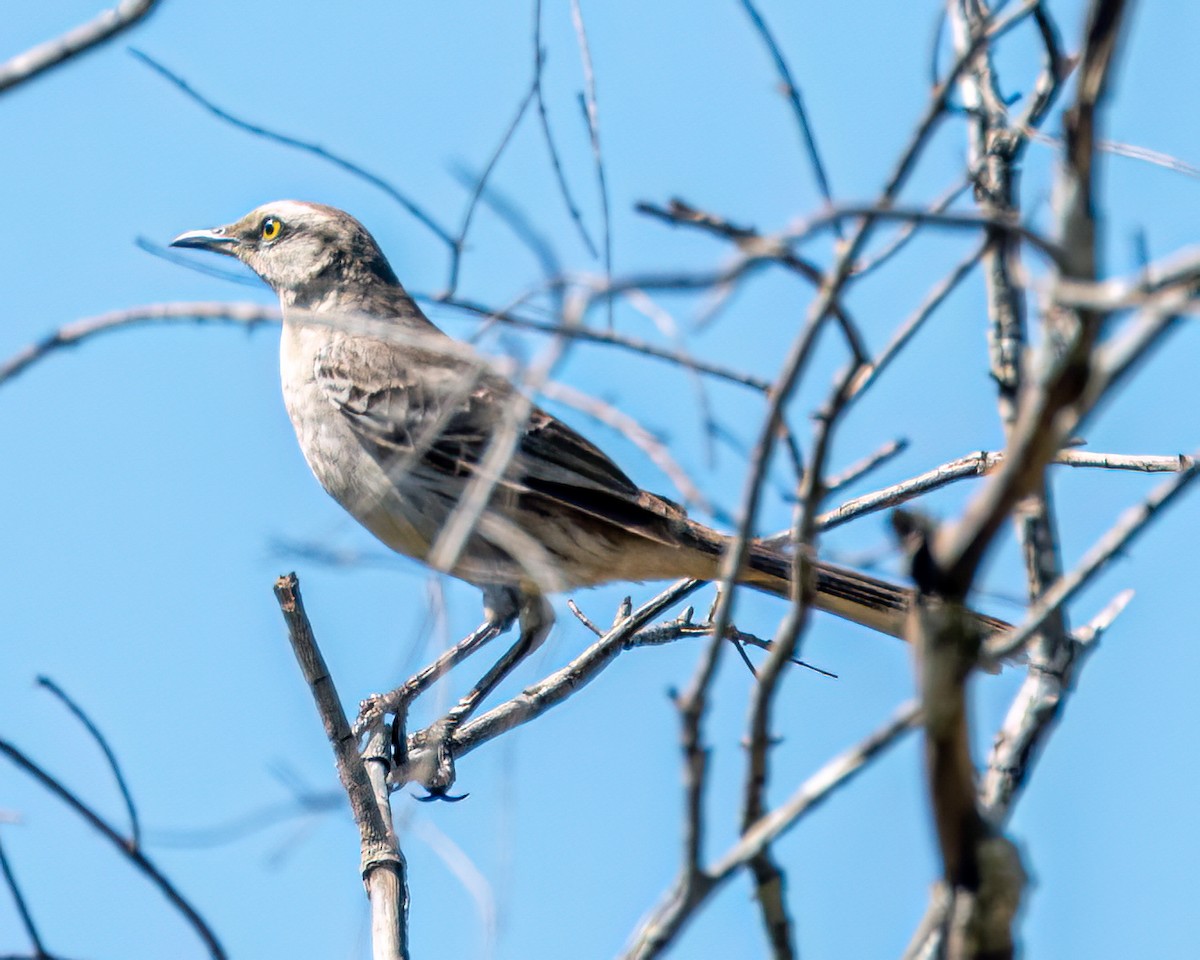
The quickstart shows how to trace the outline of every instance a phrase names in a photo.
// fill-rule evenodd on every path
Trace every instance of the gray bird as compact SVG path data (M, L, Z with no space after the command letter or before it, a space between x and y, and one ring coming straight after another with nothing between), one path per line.
M573 429L532 404L477 353L435 328L405 291L376 242L358 221L338 209L306 202L282 201L261 206L229 226L183 233L171 244L229 254L247 265L279 294L283 315L281 374L285 405L308 465L327 492L378 539L399 553L430 563L484 589L489 616L505 620L519 610L523 634L508 663L481 682L481 698L520 657L542 641L553 619L544 594L614 581L715 578L730 538L690 519L677 504L639 488L611 459ZM899 638L914 591L820 561L813 565L816 607ZM784 597L790 596L791 557L760 543L752 543L738 581ZM438 542L462 515L457 543ZM1007 628L1007 624L980 616L984 632ZM487 459L494 441L503 457Z

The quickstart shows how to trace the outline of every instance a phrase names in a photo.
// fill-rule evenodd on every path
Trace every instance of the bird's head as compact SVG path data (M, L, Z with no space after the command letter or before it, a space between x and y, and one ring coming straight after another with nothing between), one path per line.
M236 257L248 266L287 302L314 302L349 284L398 282L374 239L356 219L336 208L312 203L287 200L264 204L230 225L181 233L170 246L204 249Z

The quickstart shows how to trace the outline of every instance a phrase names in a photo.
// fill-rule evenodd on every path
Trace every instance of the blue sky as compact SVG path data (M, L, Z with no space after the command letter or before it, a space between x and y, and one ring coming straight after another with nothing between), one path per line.
M355 831L344 811L288 818L219 845L180 846L180 838L292 800L293 779L322 794L336 788L331 759L286 641L271 587L276 574L296 568L318 637L347 705L400 679L479 619L478 592L386 555L320 490L302 462L279 398L276 332L178 324L113 333L44 361L1 389L0 730L118 822L122 807L100 756L33 678L48 674L86 707L119 753L149 837L147 850L212 923L233 956L358 957L368 954ZM531 4L165 3L125 38L1 97L4 289L0 358L69 321L135 305L184 300L273 301L265 287L227 284L148 255L134 243L229 221L263 201L295 196L347 208L370 228L411 290L436 292L445 284L446 250L428 230L376 189L314 157L255 138L215 120L125 51L134 44L233 113L334 150L390 180L453 229L467 200L454 169L483 166L532 79ZM670 690L688 682L700 647L683 643L628 653L584 695L459 766L468 801L451 807L395 799L411 870L414 956L609 957L671 882L678 857L680 767ZM1192 890L1200 843L1192 802L1200 774L1187 732L1200 720L1193 564L1200 501L1186 498L1080 598L1071 613L1080 624L1127 585L1138 595L1088 665L1011 825L1034 877L1021 930L1028 955L1180 957L1194 940ZM637 216L632 204L678 197L770 231L816 211L820 201L765 53L735 1L584 4L596 70L617 272L711 268L729 257L721 244ZM809 956L896 956L904 947L938 871L911 738L780 842L801 949ZM869 200L924 107L936 4L762 4L801 84L837 198ZM138 876L35 784L1 766L0 810L20 815L2 837L51 950L65 956L202 957L196 939ZM838 435L832 462L842 467L902 434L910 449L848 494L863 493L978 449L995 449L1001 436L988 381L979 277L959 290ZM835 683L797 670L779 700L776 802L828 758L878 726L911 691L911 668L902 645L827 618L815 620L804 655L841 676ZM1107 136L1200 164L1200 127L1194 119L1200 8L1171 0L1138 6L1107 119ZM737 507L746 462L729 446L707 455L690 379L675 368L621 351L579 346L557 373L562 381L612 401L667 438L673 454L719 505ZM1197 448L1196 329L1186 324L1089 427L1094 451L1171 454ZM1154 259L1195 241L1200 183L1158 166L1113 157L1103 160L1107 271L1135 271L1139 235ZM772 378L811 293L791 277L763 272L687 342L694 352ZM547 99L570 180L592 232L599 234L598 193L575 97L583 81L567 4L546 4ZM573 231L530 116L497 167L493 184L522 208L572 270L599 271ZM852 296L851 305L875 349L971 242L970 236L929 235ZM734 836L748 673L727 657L707 731L714 755L710 852L716 856ZM1053 475L1068 565L1156 480L1062 469ZM538 280L537 263L492 213L479 211L463 263L462 293L501 305ZM765 954L747 883L739 878L690 928L674 955L701 958ZM87 2L7 5L1 60L96 14ZM925 203L955 181L966 153L961 123L943 125L904 198ZM555 407L651 489L678 494L632 443L579 413ZM831 533L825 551L899 568L882 516ZM1014 619L1024 574L1007 535L986 568L984 606ZM743 443L753 438L762 401L740 387L712 384L712 409ZM1025 209L1035 225L1048 223L1053 147L1033 144L1023 174ZM985 748L1021 678L1014 670L975 685L979 746ZM569 616L508 692L566 662L588 639ZM842 358L828 343L790 412L800 430ZM1015 34L1000 56L1008 91L1023 89L1038 67L1030 37ZM377 562L336 569L278 547L284 541L366 553ZM738 604L738 625L768 635L784 611L778 601L747 595ZM648 599L648 585L578 595L593 619L607 620L623 592ZM27 951L11 903L0 895L0 953ZM923 502L935 515L954 516L973 488L962 483ZM1069 48L1078 35L1079 3L1051 3ZM662 341L646 316L620 308L619 331ZM474 321L439 307L430 314L457 336L471 335ZM771 496L760 529L786 526L788 504ZM704 302L661 298L686 327ZM456 696L484 666L472 663L440 697ZM450 865L463 861L481 879L465 886ZM485 348L538 345L509 335ZM827 260L827 237L805 251Z

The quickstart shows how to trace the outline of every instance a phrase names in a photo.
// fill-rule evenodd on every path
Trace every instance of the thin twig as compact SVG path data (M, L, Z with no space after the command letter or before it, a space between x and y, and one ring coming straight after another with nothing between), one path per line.
M602 242L605 277L610 283L612 276L612 235L609 196L605 166L600 144L599 118L594 67L579 0L571 0L572 21L577 35L584 76L584 90L579 99L580 104L589 135L601 204L603 232ZM609 330L613 327L612 301L607 302Z
M741 0L742 6L769 52L780 80L780 86L791 107L795 121L814 173L820 193L827 205L833 205L831 188L800 93L780 48L764 19L751 0ZM842 239L841 224L834 227L838 240Z
M134 849L141 848L141 829L138 815L132 795L115 754L106 739L96 725L77 703L51 679L45 676L39 676L36 682L59 699L84 727L102 751L125 804L130 826L130 841Z
M761 819L703 874L704 880L697 902L688 902L677 882L639 926L622 956L623 960L641 960L659 955L670 944L700 903L740 868L799 822L804 815L817 807L866 768L870 762L916 725L920 718L918 704L908 703L884 725L855 746L833 759L807 780L782 804Z
M1056 725L1066 699L1074 687L1073 679L1086 656L1129 601L1133 591L1122 591L1090 623L1074 632L1071 643L1060 648L1058 662L1030 670L1013 701L1003 724L996 736L987 772L979 789L981 807L990 823L1000 827L1007 819L1039 751ZM931 960L938 956L952 899L944 884L938 884L924 915L901 960Z
M560 195L565 203L569 215L591 256L597 257L598 253L569 187L559 153L553 137L543 91L543 82L546 56L541 43L541 0L534 0L534 34L533 38L535 69L535 91L540 123L552 168L554 172Z
M536 260L547 283L562 273L560 261L550 241L537 230L517 204L492 185L487 185L480 194L480 202L489 208ZM473 189L480 181L481 175L459 166L453 166L451 172L465 189ZM561 288L552 288L552 292L561 297ZM561 314L561 305L557 311Z
M1114 526L1091 547L1073 570L1054 583L1029 610L1023 623L1010 634L1005 634L994 643L988 645L985 654L989 661L997 662L1019 650L1040 627L1046 618L1068 601L1108 563L1138 537L1155 517L1196 478L1200 470L1193 455L1191 465L1160 485L1142 502L1125 511Z
M33 960L41 960L51 957L44 945L32 915L3 846L2 833L0 833L0 871L12 896L26 934L33 948Z
M502 135L496 147L475 182L463 216L460 228L453 242L454 249L459 251L460 255L453 258L444 298L452 297L457 287L461 261L461 252L465 249L466 239L475 210L487 187L488 180L497 163L517 130L536 92L536 84L530 88L521 101L515 114Z
M545 397L581 411L618 432L644 452L649 459L670 479L687 505L696 507L710 514L715 514L711 503L687 473L672 456L666 444L633 417L600 399L557 381L548 381L542 384L540 392Z
M1105 139L1097 141L1096 149L1112 155L1148 163L1193 178L1200 179L1200 167L1167 153L1139 145ZM1057 149L1062 147L1062 139L1040 131L1033 131L1031 137L1034 141Z
M453 236L420 206L383 177L378 175L314 142L281 133L237 117L195 90L190 83L161 63L138 49L130 48L130 53L168 81L188 97L217 118L239 129L264 139L314 155L372 185L395 201L436 236L450 249L453 263L457 261L460 251Z
M60 799L102 836L115 846L163 895L185 919L203 943L213 960L225 960L227 955L208 924L153 862L139 849L133 847L130 841L77 796L11 743L0 739L0 753Z
M905 439L901 438L887 441L871 454L848 466L840 473L827 478L824 482L826 494L831 495L843 488L857 482L870 472L907 450L909 442Z
M880 250L861 260L854 267L854 275L861 278L878 269L901 251L913 239L917 236L917 231L920 224L913 220L903 224ZM971 181L968 177L947 190L930 204L929 210L934 213L945 212L964 193L971 187Z
M888 343L873 362L862 368L851 401L864 394L866 390L892 362L965 278L970 275L988 247L989 241L985 238L929 291L922 303L898 327Z
M493 317L506 324L551 335L560 335L581 341L614 346L675 364L683 368L743 385L762 393L770 390L770 382L761 377L655 345L647 341L608 330L566 326L559 323L542 321L492 309L485 305L460 298L446 301L446 305L478 316ZM628 289L639 289L639 284L633 284Z
M647 201L635 203L635 211L674 226L687 226L699 228L709 234L729 240L748 258L776 263L803 278L819 289L825 282L825 272L813 262L798 255L781 238L763 235L753 228L736 224L723 217L701 209L675 196L670 200L665 208ZM868 353L861 334L841 301L834 303L833 310L856 360L866 359ZM733 291L732 280L715 285L726 296ZM840 232L840 222L835 222L835 229ZM706 320L711 320L712 312L711 307Z
M896 221L961 230L988 231L1001 233L1023 240L1058 267L1062 267L1065 261L1065 253L1062 246L1036 230L1021 223L1013 215L1003 214L990 215L895 205L872 205L844 203L812 216L788 231L782 238L792 243L802 242L837 222L847 219L867 218L883 221Z

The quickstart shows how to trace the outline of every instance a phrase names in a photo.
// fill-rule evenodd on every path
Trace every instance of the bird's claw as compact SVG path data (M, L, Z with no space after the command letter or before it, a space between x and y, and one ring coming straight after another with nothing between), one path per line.
M428 803L438 801L442 801L450 803L457 803L467 798L470 793L465 793L461 795L450 795L446 793L444 788L434 788L428 790L427 794L423 796L414 796L414 799L419 802Z

